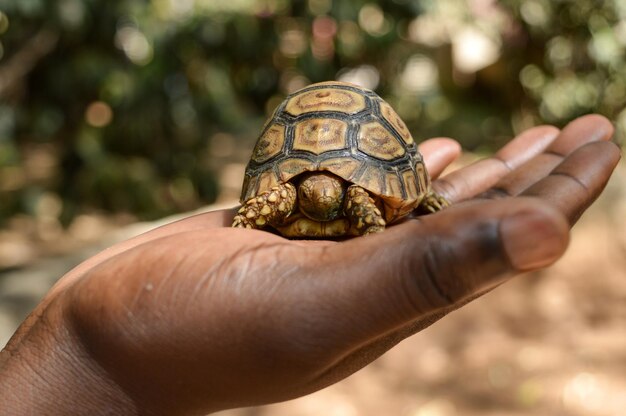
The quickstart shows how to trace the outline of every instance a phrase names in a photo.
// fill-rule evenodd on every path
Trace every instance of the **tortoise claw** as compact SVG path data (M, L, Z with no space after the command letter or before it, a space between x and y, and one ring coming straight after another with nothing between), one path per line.
M431 191L425 195L423 199L420 203L416 210L418 214L422 214L435 213L442 210L447 207L451 205L447 199L440 195L436 193Z

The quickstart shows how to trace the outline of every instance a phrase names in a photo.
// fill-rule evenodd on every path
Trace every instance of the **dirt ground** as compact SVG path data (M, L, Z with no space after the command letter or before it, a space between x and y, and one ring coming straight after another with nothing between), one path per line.
M220 416L375 416L383 415L416 416L493 416L497 415L578 416L626 416L626 164L622 164L603 196L575 227L570 248L564 258L548 270L519 277L442 320L425 331L405 341L375 362L341 383L306 397L278 405L221 412ZM0 274L0 346L4 344L17 325L59 275L93 251L147 228L139 226L111 236L89 250L62 260L47 260L25 269Z

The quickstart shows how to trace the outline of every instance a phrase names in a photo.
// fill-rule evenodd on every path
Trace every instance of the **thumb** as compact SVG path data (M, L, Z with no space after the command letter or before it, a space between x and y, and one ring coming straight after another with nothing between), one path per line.
M327 259L323 262L325 270L320 275L330 277L317 287L314 296L320 296L338 318L331 324L352 345L359 344L387 333L419 318L450 307L499 284L516 273L539 269L556 261L565 252L569 237L569 226L563 215L549 205L530 198L515 198L496 201L483 201L457 205L437 214L406 222L377 235L352 240L327 250Z

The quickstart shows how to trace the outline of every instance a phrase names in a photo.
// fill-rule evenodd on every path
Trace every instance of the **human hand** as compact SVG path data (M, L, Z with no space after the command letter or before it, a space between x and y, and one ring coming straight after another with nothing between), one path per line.
M0 403L10 403L19 415L45 408L47 414L201 414L222 409L280 401L304 395L340 380L364 366L401 341L516 274L548 266L562 255L568 243L568 229L601 192L618 160L619 148L608 142L614 130L603 117L589 116L576 120L560 132L554 127L538 127L521 134L495 155L433 181L434 189L456 204L438 214L405 221L380 234L342 242L291 241L266 232L228 228L235 211L227 210L198 215L160 228L116 246L88 260L61 279L10 342L0 359ZM420 148L434 179L459 154L458 145L447 139L425 141Z

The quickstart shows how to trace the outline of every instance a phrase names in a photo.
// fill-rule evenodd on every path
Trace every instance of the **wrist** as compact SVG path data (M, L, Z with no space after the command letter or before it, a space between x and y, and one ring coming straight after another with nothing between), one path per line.
M126 415L136 414L137 410L132 402L120 388L108 378L106 374L85 351L65 319L64 309L58 299L48 305L34 325L26 332L16 344L2 351L0 359L0 402L6 415L33 415L37 414L58 415L89 414Z

